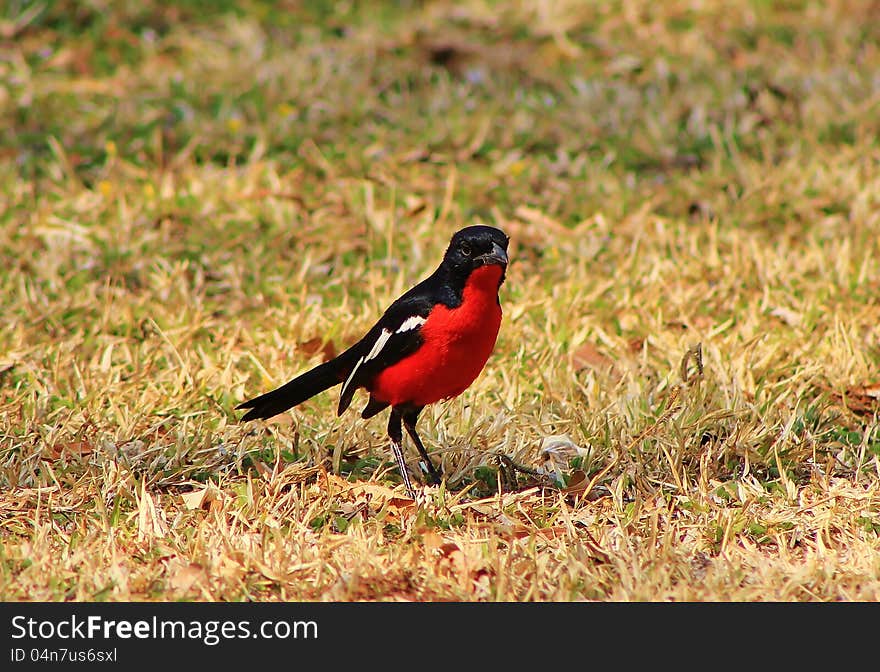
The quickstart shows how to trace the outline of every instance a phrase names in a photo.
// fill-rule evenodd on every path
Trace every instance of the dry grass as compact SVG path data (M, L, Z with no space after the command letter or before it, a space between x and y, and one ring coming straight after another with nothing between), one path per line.
M10 4L0 25L0 194L0 383L0 597L7 600L880 600L880 430L878 426L880 248L880 11L875 3L850 2L610 3L469 1L351 5L349 14L328 14L321 3L247 3L207 16L192 2L170 9L152 3ZM452 231L477 220L500 226L512 236L512 262L502 294L505 317L496 353L479 381L460 398L424 413L423 435L450 478L418 508L405 499L384 442L384 421L334 416L336 393L325 394L263 426L238 424L234 404L281 382L358 338L395 296L434 268Z

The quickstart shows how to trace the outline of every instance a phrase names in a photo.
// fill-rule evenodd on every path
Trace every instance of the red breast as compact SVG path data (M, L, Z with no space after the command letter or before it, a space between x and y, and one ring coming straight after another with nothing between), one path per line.
M416 352L381 372L374 380L370 390L373 396L392 405L411 403L422 406L459 395L477 378L493 350L501 322L502 312L498 300L498 289L503 267L493 264L474 269L463 288L462 303L454 309L439 304L431 311L421 329L423 344Z

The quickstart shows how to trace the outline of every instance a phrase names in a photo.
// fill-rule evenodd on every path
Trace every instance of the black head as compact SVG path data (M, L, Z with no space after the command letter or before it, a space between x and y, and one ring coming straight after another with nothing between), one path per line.
M476 268L487 265L498 265L505 269L508 263L507 249L509 238L502 230L493 227L482 225L476 225L461 229L454 234L444 256L444 265L457 274L467 277Z

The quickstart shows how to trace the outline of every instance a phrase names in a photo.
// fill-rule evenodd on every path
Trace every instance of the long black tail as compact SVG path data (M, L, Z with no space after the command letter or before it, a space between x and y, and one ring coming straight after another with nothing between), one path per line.
M240 404L236 409L251 408L240 420L244 421L269 418L297 405L317 394L331 387L340 383L344 380L346 373L339 357L320 365L304 373L278 388Z

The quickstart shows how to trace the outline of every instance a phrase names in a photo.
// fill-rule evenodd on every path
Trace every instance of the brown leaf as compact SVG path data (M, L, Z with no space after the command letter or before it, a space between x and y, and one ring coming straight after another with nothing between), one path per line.
M589 368L598 369L610 368L613 364L612 360L600 353L596 346L591 343L585 343L573 353L572 360L575 370L578 371Z
M52 461L57 460L61 457L64 448L63 444L55 443L51 445L46 445L43 449L43 456L44 458Z
M49 446L44 449L44 457L53 460L59 460L62 456L71 457L84 457L89 455L94 452L94 447L90 442L82 440L75 440L68 443L55 443Z
M253 463L254 467L263 478L267 480L271 480L273 474L273 470L267 465L263 462L256 459Z
M449 557L455 552L461 552L460 548L455 542L447 541L440 546L438 550L440 554L444 557Z
M188 510L205 509L216 496L212 489L208 487L187 492L180 494L185 506Z
M306 341L298 343L298 348L302 350L309 357L322 352L322 361L326 362L335 358L337 353L334 345L332 341L324 341L319 337L315 337Z
M857 414L873 414L877 409L880 402L880 383L869 383L865 385L849 387L844 393L824 387L832 396L838 400L849 410Z
M511 536L514 538L519 539L533 536L537 538L554 539L564 537L566 533L566 527L559 525L542 528L537 528L533 526L519 525L512 531Z
M642 350L644 345L645 339L640 337L636 337L631 339L627 341L627 346L629 350L632 354L639 354Z
M562 492L568 495L578 495L584 493L589 484L589 480L586 474L583 470L577 470L572 473L567 487L563 488Z
M295 424L295 419L293 415L289 413L282 413L267 419L263 421L266 425L291 426Z
M87 456L94 452L94 447L90 442L82 440L74 441L66 445L65 452L70 455L83 456Z
M356 495L368 495L372 497L377 497L385 499L394 499L400 496L398 492L393 489L381 484L365 481L353 483L344 482L344 485L348 491Z

